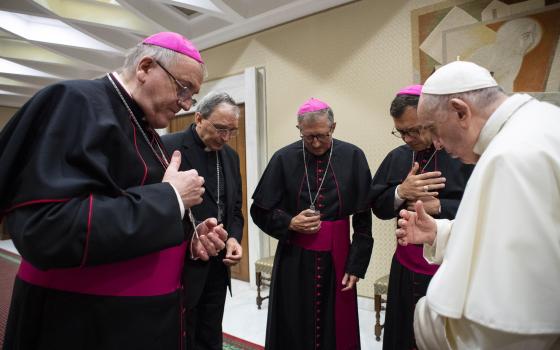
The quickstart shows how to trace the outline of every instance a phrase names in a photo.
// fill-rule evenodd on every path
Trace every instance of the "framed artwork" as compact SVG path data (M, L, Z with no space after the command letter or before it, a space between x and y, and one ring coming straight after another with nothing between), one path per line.
M479 0L467 1L455 0L447 1L412 11L413 65L414 81L422 82L439 66L458 59L475 62L491 71L498 82L506 91L560 92L560 0Z

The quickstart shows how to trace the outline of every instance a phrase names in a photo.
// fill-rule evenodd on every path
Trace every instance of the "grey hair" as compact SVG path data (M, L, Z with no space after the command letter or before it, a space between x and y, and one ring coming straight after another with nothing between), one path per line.
M214 111L219 105L224 104L231 106L234 111L236 117L239 117L240 110L235 101L230 95L225 92L215 92L207 95L198 103L196 107L196 111L200 114L202 118L207 119Z
M334 114L331 108L326 108L321 110L305 113L297 116L298 122L298 124L303 122L304 119L313 121L322 116L327 115L330 125L334 124Z
M435 116L441 116L449 107L449 102L451 99L458 98L482 110L489 106L501 95L505 94L503 89L499 86L484 88L465 92L445 95L422 94L423 104L423 108L426 112L428 114Z
M148 56L159 62L166 67L171 67L177 64L183 55L179 53L169 49L154 45L140 43L129 50L125 58L125 60L121 70L125 76L129 77L133 74L142 58ZM203 77L206 78L207 74L206 66L202 63L200 63L201 67L203 70Z

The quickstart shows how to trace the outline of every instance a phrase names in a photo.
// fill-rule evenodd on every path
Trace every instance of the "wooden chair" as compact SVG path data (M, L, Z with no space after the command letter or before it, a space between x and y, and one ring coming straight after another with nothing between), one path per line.
M374 282L374 305L376 322L375 325L375 333L376 341L380 341L381 334L383 329L384 325L380 324L380 312L385 309L381 304L386 303L386 299L382 297L387 295L388 287L389 275L385 275Z
M258 309L261 310L262 301L270 297L268 296L261 296L262 286L270 286L273 264L274 260L274 256L264 258L260 259L255 262L256 277L257 293L256 301Z

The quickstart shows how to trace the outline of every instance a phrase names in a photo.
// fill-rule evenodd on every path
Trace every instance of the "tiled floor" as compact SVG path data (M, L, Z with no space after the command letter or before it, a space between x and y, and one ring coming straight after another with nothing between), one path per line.
M264 345L266 327L268 300L263 301L262 310L258 310L256 304L256 290L252 289L248 283L236 280L232 280L233 297L227 297L223 323L223 331L237 337L260 345ZM375 341L374 328L375 320L373 304L373 300L366 298L359 298L358 304L359 308L359 314L361 345L363 350L381 350L383 343ZM17 253L11 241L0 241L0 248ZM382 322L384 315L382 312Z
M256 290L251 289L248 283L236 280L232 280L233 297L227 297L223 323L223 331L235 336L260 345L264 345L266 326L268 300L263 301L262 310L258 310L256 304ZM381 350L383 343L375 341L374 329L375 319L373 305L373 300L366 298L359 298L359 311L360 333L362 350Z

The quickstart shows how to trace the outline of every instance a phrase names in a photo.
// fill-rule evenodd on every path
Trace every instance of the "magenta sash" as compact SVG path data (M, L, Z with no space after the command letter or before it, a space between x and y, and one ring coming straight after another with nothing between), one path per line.
M350 245L350 229L349 218L335 221L322 221L320 230L315 234L307 234L293 233L291 243L304 249L323 252L330 251L333 261L335 273L335 319L336 341L337 349L359 349L357 302L357 297L356 288L349 291L341 292L343 287L341 283L345 272L345 267Z
M424 259L423 254L423 246L419 245L412 245L402 246L397 244L396 255L397 260L399 261L401 265L414 272L426 275L434 275L440 266L435 264L430 264Z
M19 278L31 284L47 288L64 291L96 295L111 296L154 296L168 294L173 292L180 288L180 278L186 251L186 242L180 245L125 261L101 265L72 268L53 269L44 271L36 268L26 261L22 259L18 274Z

